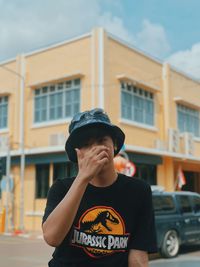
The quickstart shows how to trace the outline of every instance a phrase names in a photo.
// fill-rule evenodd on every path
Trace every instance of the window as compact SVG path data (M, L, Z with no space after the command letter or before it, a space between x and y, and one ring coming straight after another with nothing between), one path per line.
M40 164L36 165L36 189L35 194L36 198L46 198L47 196L48 191L49 187L49 164Z
M194 136L199 137L200 135L200 113L199 111L188 107L180 104L177 104L178 120L178 127L181 133L182 132L190 132L194 134Z
M4 157L0 157L0 184L1 182L1 181L4 175L6 175L6 158ZM2 194L1 190L2 190L0 186L0 199L1 197L1 192Z
M139 123L146 124L152 126L154 125L154 97L153 93L132 85L128 85L127 83L121 83L121 110L122 118L134 121Z
M145 181L151 185L156 185L157 183L157 170L156 165L144 164L139 163L135 163L136 167L136 172L134 176L134 177L145 180Z
M192 207L190 203L189 196L177 196L179 203L181 212L184 213L188 213L192 212Z
M38 123L39 122L51 121L69 117L72 117L76 113L80 111L80 79L76 79L74 80L68 81L56 84L50 84L52 85L42 87L35 90L35 101L34 118L34 122Z
M59 179L67 178L71 177L76 176L78 171L77 166L77 164L76 163L68 162L65 162L61 163L54 163L53 168L54 166L53 173L53 178L54 180Z
M193 199L195 213L200 213L200 197L196 197L196 195Z
M8 96L3 96L5 97L0 97L0 129L7 128L8 118Z
M65 162L66 163L54 163L53 168L54 166L53 173L53 178L54 180L59 179L61 179L69 177L70 169L69 163Z
M174 202L172 196L155 196L154 194L153 198L153 202L154 210L156 214L159 213L168 213L173 212L175 211L175 207Z

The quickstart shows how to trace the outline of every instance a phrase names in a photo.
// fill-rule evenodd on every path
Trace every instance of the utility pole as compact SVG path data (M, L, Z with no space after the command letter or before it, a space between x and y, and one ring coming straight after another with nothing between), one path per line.
M10 141L8 137L7 144L7 150L6 167L6 217L5 228L5 232L8 232L8 224L9 208L9 199L10 187L9 189L10 185L10 160L11 162L10 157Z
M20 165L20 209L20 230L23 231L24 229L24 178L25 164L25 160L24 141L24 101L25 81L24 79L25 75L25 69L24 58L23 54L20 58L21 73L20 76L21 77L20 82L20 108L21 106L20 113L20 147L21 151L20 156L21 154Z
M20 73L17 72L3 65L0 65L0 68L2 68L6 70L14 75L18 76L18 78L20 78L20 123L20 141L19 139L20 147L20 225L19 227L22 232L24 229L24 181L25 161L25 154L24 147L25 149L24 142L24 100L25 80L25 72L24 55L22 55L18 58L20 58Z

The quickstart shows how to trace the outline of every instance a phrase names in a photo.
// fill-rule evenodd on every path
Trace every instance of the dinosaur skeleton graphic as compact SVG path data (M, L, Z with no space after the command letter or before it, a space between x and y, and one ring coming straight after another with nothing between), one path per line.
M115 217L108 211L103 211L99 213L95 219L96 220L90 221L81 222L80 228L82 232L83 231L89 233L103 233L103 231L102 226L106 228L108 231L112 231L112 229L109 225L108 227L108 222L112 223L113 224L119 224L119 220Z

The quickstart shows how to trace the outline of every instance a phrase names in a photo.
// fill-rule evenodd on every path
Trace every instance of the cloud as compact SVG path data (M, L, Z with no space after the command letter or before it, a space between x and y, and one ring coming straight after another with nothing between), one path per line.
M145 19L142 24L142 30L135 35L131 33L126 29L122 19L111 14L109 13L104 13L99 19L98 21L101 26L105 27L108 31L124 40L129 43L134 45L134 46L139 48L141 50L148 53L153 56L159 58L163 58L167 55L168 55L171 49L170 46L164 27L158 24L154 24L149 21L150 20Z
M58 42L78 35L90 31L92 27L96 24L97 20L101 15L101 9L99 4L99 0L87 0L87 6L84 0L75 0L71 1L59 0L48 0L38 1L40 0L30 1L21 0L9 1L1 0L0 5L0 34L1 38L0 47L0 59L16 56L17 53L28 52L26 51L34 50L39 47Z
M158 58L162 58L166 56L170 51L170 46L164 27L158 24L154 24L149 21L150 20L144 19L143 24L142 31L137 34L136 37L136 42L137 46L143 50L148 52Z
M75 0L71 1L61 0L37 0L33 1L21 0L10 1L0 0L0 34L1 38L0 47L0 60L15 57L17 54L35 50L70 38L91 31L91 29L97 26L101 26L111 33L130 43L156 57L163 57L169 52L170 48L164 28L160 25L154 24L147 20L143 20L143 26L141 31L135 35L128 30L122 18L114 14L114 11L121 9L121 0L87 0L87 6L85 0ZM109 6L109 10L114 10L113 13L106 11L104 6L105 2Z
M135 43L135 41L134 37L125 27L122 19L118 17L112 15L111 13L107 12L100 16L98 20L98 25L103 27L109 32L123 40L130 43Z
M185 72L189 74L195 78L199 80L200 80L200 43L199 43L192 45L191 49L182 51L180 51L171 55L167 60L170 64Z

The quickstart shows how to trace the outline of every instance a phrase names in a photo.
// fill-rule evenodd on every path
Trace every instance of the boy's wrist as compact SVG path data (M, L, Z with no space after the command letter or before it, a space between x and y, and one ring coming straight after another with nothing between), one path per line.
M82 176L82 174L78 174L75 180L76 181L81 185L83 185L87 186L89 182L92 178L93 177L88 177L83 174Z

